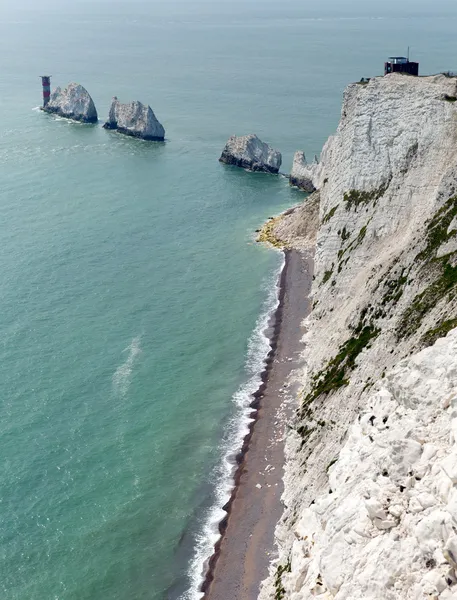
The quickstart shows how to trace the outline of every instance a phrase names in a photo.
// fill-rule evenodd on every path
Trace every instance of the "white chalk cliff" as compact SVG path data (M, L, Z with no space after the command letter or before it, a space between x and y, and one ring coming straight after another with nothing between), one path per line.
M281 153L260 140L255 134L241 136L231 136L227 142L220 158L220 162L254 171L260 171L272 173L278 173L282 162L282 157Z
M329 467L328 489L317 496L314 504L302 510L294 528L295 539L290 552L290 573L283 575L283 586L289 589L291 597L303 598L370 599L414 599L435 598L448 599L456 597L457 537L457 330L453 330L446 338L437 341L436 345L402 361L386 374L378 389L367 395L366 406L349 429L347 440L333 465Z
M52 92L49 102L43 109L46 112L56 114L63 117L86 123L96 123L98 120L97 112L93 101L90 95L82 85L75 83L70 83L63 91L59 86Z
M302 151L297 151L294 156L293 163L289 179L290 185L300 188L307 192L312 192L316 190L314 183L314 181L318 174L319 168L317 161L308 165L305 155Z
M313 309L306 322L303 385L295 421L288 437L283 516L275 532L280 555L261 591L261 599L410 600L457 598L457 331L457 236L457 79L443 75L417 78L396 73L346 88L339 128L325 145L312 182L319 191L275 223L273 235L301 248L315 245L315 278L313 286ZM314 234L303 223L318 222Z
M165 137L165 129L157 119L151 107L145 105L138 101L134 101L129 103L124 104L120 103L116 96L114 97L111 105L107 122L104 124L104 128L116 130L124 134L146 140L155 141L163 141Z

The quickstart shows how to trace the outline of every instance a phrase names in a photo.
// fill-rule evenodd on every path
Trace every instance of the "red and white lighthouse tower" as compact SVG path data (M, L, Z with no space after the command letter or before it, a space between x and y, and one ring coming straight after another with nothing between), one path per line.
M43 99L43 108L44 106L45 108L49 101L50 97L50 82L51 76L41 76L42 81Z

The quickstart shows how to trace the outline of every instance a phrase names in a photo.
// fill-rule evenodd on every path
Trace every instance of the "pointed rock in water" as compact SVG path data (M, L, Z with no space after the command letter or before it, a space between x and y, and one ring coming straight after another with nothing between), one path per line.
M134 101L126 104L121 104L118 99L114 97L111 106L108 119L103 127L107 129L113 129L130 136L152 141L164 141L165 136L165 132L164 128L158 120L150 107L145 105L138 101Z
M260 140L255 134L243 136L231 136L226 144L219 160L223 163L240 167L254 171L260 171L272 173L278 173L282 162L282 158L281 153Z
M97 112L93 101L90 95L82 85L75 83L70 83L63 91L59 86L54 90L47 105L42 109L46 112L77 121L85 123L96 123L98 120Z
M297 151L294 156L292 169L290 175L289 182L291 186L297 187L309 193L316 191L316 187L314 184L316 173L318 166L317 158L313 164L307 164L305 154L301 151Z

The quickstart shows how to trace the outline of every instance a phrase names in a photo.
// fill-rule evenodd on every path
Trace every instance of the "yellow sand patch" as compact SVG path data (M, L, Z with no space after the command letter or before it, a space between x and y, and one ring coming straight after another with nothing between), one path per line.
M277 248L285 248L286 244L281 240L274 235L274 230L277 224L281 221L282 215L269 219L263 226L260 231L256 241L259 242L265 242Z

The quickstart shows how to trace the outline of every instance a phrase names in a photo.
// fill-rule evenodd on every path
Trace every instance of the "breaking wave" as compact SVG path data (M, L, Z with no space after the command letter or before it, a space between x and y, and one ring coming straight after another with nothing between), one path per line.
M194 554L188 570L188 576L190 583L190 589L182 596L182 600L199 600L203 595L200 589L205 577L208 562L214 551L214 547L220 537L219 525L226 514L222 507L229 501L234 487L234 477L237 467L236 458L242 447L245 436L249 433L249 426L251 421L253 394L257 391L262 382L261 376L266 364L266 360L271 347L268 331L271 318L279 305L280 277L285 264L284 255L279 269L275 272L273 280L267 281L268 296L264 304L262 312L249 339L245 365L245 369L248 379L233 395L232 400L238 408L235 415L229 423L221 450L222 454L222 460L215 473L215 501L204 517L203 525L196 539Z

